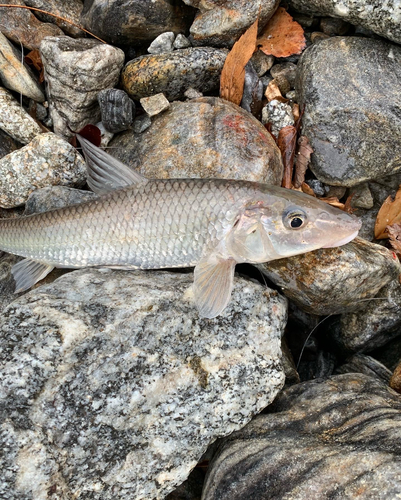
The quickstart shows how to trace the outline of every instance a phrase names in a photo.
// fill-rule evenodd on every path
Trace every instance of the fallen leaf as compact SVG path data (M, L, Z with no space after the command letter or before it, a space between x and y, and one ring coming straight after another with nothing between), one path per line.
M34 67L39 73L39 81L41 84L44 80L44 70L42 61L39 50L35 49L31 51L24 57L25 62L29 65Z
M310 159L311 154L313 153L313 149L310 145L308 138L305 136L301 136L298 140L298 150L296 158L295 170L294 179L294 185L297 189L301 186L305 179L305 175Z
M240 105L242 99L245 75L245 67L255 51L258 26L258 18L239 39L233 46L225 61L221 74L220 85L220 97L234 103Z
M401 185L399 188L395 196L394 201L390 195L384 202L379 211L377 215L375 226L375 239L381 239L388 238L388 234L385 227L401 222Z
M80 135L90 141L94 145L99 147L101 143L101 133L100 129L96 126L91 124L89 124L79 131Z
M288 99L284 98L281 93L277 84L274 79L270 81L267 87L265 92L265 96L269 102L273 100L277 100L281 102L288 102Z
M304 181L301 186L301 190L305 193L314 197L316 197L316 195L312 188L306 183Z
M351 205L351 202L354 196L354 192L347 197L347 198L344 204L344 211L351 214L355 211L354 210Z
M284 166L284 171L282 183L282 187L291 188L292 184L292 179L294 160L296 143L297 131L297 127L290 125L281 128L278 136L277 144L281 152Z
M257 45L265 54L277 57L287 57L294 54L300 54L306 46L306 41L304 36L304 32L300 24L294 21L292 17L288 14L284 8L279 7L274 15L269 21L257 41Z
M297 122L299 120L300 116L300 109L299 104L295 103L293 103L292 106L292 110L295 122Z
M340 200L336 197L324 197L322 198L318 198L319 200L324 202L339 209L344 210L345 206L345 204L339 201Z
M387 226L387 232L389 239L389 241L392 247L397 254L401 255L401 224L397 223Z

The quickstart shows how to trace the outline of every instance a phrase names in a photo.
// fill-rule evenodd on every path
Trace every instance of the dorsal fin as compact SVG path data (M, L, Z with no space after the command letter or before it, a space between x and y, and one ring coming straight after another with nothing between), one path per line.
M87 167L87 182L90 188L97 194L103 194L119 188L121 188L136 184L147 182L147 179L101 149L97 147L80 135L76 135L79 141L85 156Z

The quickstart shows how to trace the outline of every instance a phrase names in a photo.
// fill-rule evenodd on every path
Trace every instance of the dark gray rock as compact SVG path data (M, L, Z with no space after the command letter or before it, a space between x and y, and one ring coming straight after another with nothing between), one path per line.
M275 80L283 76L289 83L291 88L294 88L295 84L296 76L297 65L291 62L282 63L276 64L270 69L270 74Z
M392 373L388 368L378 361L372 357L362 354L356 354L350 358L342 365L335 370L335 374L356 373L361 373L371 377L376 378L380 380L387 385L389 384Z
M354 25L360 25L372 31L377 34L395 42L401 43L400 16L400 6L397 0L391 0L383 2L382 0L348 0L345 2L342 0L290 0L290 6L303 13L321 16L328 16L342 19Z
M303 134L308 137L314 150L311 167L317 178L330 185L352 186L370 179L376 179L397 172L401 167L401 154L398 147L401 137L401 95L398 90L401 80L401 47L378 40L353 37L335 37L323 41L305 51L298 65L296 90L301 107L306 104L303 120Z
M232 301L223 315L214 320L200 319L193 304L191 288L192 274L175 274L166 272L118 271L102 269L75 271L62 277L53 284L42 286L15 301L4 310L0 319L0 395L3 413L0 449L4 451L0 468L0 497L10 499L46 498L51 490L62 500L83 497L99 500L161 499L184 481L211 442L240 428L272 401L285 382L281 366L280 340L286 319L286 301L278 294L255 283L236 277Z
M243 95L241 103L241 107L255 116L259 116L262 108L263 90L263 84L259 78L257 73L254 68L251 62L248 62L245 68L245 75L244 84Z
M332 36L341 36L347 34L350 29L351 29L351 25L342 19L338 18L328 17L323 17L320 22L320 27L321 31L327 35Z
M7 155L8 154L16 150L19 146L16 141L12 139L9 135L2 130L0 128L0 159Z
M92 200L98 196L93 192L70 188L63 186L52 186L35 190L30 195L25 205L24 215L30 215L36 213L40 213L59 208Z
M248 180L280 185L282 176L282 165L280 152L271 136L258 120L239 107L222 99L210 97L205 97L184 102L173 102L168 110L153 118L152 126L140 135L128 130L110 142L111 154L150 178L227 178Z
M243 429L224 439L209 468L202 500L246 500L320 500L324 499L371 500L387 500L401 495L401 445L399 435L399 428L401 420L401 399L397 394L375 378L360 374L335 375L328 380L310 381L289 387L280 393L273 406L274 413L259 415Z
M200 47L177 50L169 53L154 55L144 55L130 61L124 67L121 77L123 89L135 100L163 92L170 101L182 98L189 87L203 92L213 90L219 87L221 73L228 51L209 47Z
M135 104L123 90L111 88L113 89L104 89L98 93L97 98L100 106L101 118L104 127L110 132L115 133L127 130L132 124L135 117Z

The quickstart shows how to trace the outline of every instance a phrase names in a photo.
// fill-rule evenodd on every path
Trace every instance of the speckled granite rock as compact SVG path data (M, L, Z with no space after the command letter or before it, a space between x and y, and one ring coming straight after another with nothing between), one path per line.
M310 381L289 387L279 394L272 409L275 413L260 415L240 431L224 439L209 469L207 481L203 491L202 500L241 500L245 499L260 500L320 500L324 499L371 500L387 500L401 495L401 445L400 441L401 399L397 394L375 378L360 374L336 375L326 381L318 380Z
M83 0L71 0L65 1L61 0L24 0L26 5L38 8L69 20L78 25L81 25L80 16L83 6ZM35 12L35 16L44 21L57 24L63 31L65 33L72 36L85 36L83 31L69 23L63 21L54 17L39 12Z
M0 393L5 414L2 424L1 449L6 450L0 470L1 498L45 498L49 491L57 493L59 499L132 500L162 498L184 480L212 441L241 427L273 400L285 381L280 361L280 339L286 317L286 302L280 295L258 284L236 277L232 302L224 314L215 320L199 319L191 298L192 274L178 274L163 272L101 270L76 271L25 295L7 307L0 318L1 360Z
M154 118L151 127L139 135L131 131L125 132L111 142L110 153L150 178L223 178L240 179L277 184L281 184L282 172L281 155L271 136L261 124L247 112L233 104L218 98L206 97L184 102L173 102L168 110Z
M4 35L0 31L0 80L5 87L39 102L43 102L45 99L42 89L37 80L29 68L25 64L21 63L21 55L11 44Z
M52 185L66 185L71 186L83 184L86 179L86 164L76 149L67 142L52 133L38 135L31 143L22 148L9 154L0 160L0 206L4 208L10 208L18 206L26 202L30 193L36 189Z
M281 102L275 99L274 99L265 106L262 111L262 124L271 124L271 131L274 136L278 137L280 131L284 126L294 125L294 118L291 106L289 104Z
M11 92L1 87L0 88L0 128L9 134L14 139L24 144L28 143L38 135L44 132L39 125L25 110L20 103L15 100Z
M219 87L221 73L228 51L209 47L201 47L177 50L169 53L141 56L128 62L124 68L121 77L123 88L132 98L137 100L157 94L162 92L171 101L183 98L186 90L191 88L205 92Z
M312 314L319 315L338 314L366 307L364 302L360 301L374 296L387 284L398 279L401 269L401 265L393 252L379 245L374 244L360 238L357 238L350 243L341 247L322 249L309 253L258 265L259 269L271 280L282 288L284 294L293 301L303 310ZM380 308L380 301L372 301L372 309ZM387 303L387 308L392 307Z
M397 0L384 1L378 0L290 0L290 5L297 10L303 13L340 18L354 25L360 25L377 34L401 44L400 18L401 20L401 6Z
M401 154L398 146L401 139L401 123L398 110L401 105L401 95L398 90L401 79L401 47L378 40L354 37L333 37L309 48L304 53L298 65L296 90L301 107L307 102L303 119L303 134L308 137L314 150L312 157L311 169L319 180L331 185L352 186L367 180L379 178L401 170Z
M104 44L92 39L75 39L66 37L48 37L41 43L40 50L44 66L51 117L53 121L55 133L68 139L89 123L96 123L100 118L100 112L97 97L100 90L112 87L117 84L124 61L124 54L121 49Z
M177 33L186 33L194 17L195 11L178 0L159 0L145 1L119 0L85 0L81 18L86 28L110 43L120 45L131 45L140 42L150 42L163 32L170 31Z
M225 46L230 47L246 30L250 26L254 23L259 13L259 26L264 26L274 13L279 4L279 0L266 0L260 3L246 0L236 0L225 2L219 0L184 0L185 3L199 9L199 12L190 28L190 31L194 44L200 45Z
M335 374L354 373L361 373L380 380L387 385L389 384L392 373L389 369L373 357L362 354L355 354L335 370Z

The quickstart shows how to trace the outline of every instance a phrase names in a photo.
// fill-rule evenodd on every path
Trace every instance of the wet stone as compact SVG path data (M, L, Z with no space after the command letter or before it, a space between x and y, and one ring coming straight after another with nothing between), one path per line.
M303 119L303 134L308 137L314 150L312 157L311 169L317 178L330 185L353 186L369 179L376 179L397 172L401 167L401 157L398 146L401 139L401 124L398 110L401 105L401 96L398 90L401 77L401 68L398 62L401 57L401 47L380 40L352 37L333 37L307 49L298 64L296 89L301 107L307 102ZM378 78L378 61L380 61L380 78Z
M121 69L124 62L124 54L122 50L92 39L75 39L66 37L48 37L41 44L40 50L44 66L47 85L50 113L54 126L54 132L62 137L69 138L89 123L96 123L100 117L100 112L97 97L100 90L114 87L118 82Z
M173 45L175 38L174 32L166 32L159 35L150 45L147 51L151 54L160 54L168 52L172 52L174 48Z
M151 117L152 117L166 110L170 107L170 103L164 95L164 94L160 93L152 96L140 99L140 103L145 112Z
M278 395L270 413L257 416L251 423L223 440L209 468L202 496L202 500L241 500L248 498L254 500L279 499L319 500L328 498L385 500L401 495L401 468L399 429L401 418L401 401L399 395L375 378L360 374L336 375L325 381L319 380L310 381L288 387Z
M184 93L189 87L204 92L219 88L220 76L228 51L209 47L183 49L164 54L141 56L128 62L124 68L121 76L123 88L133 99L137 100L163 92L169 101L184 98Z
M100 91L97 96L100 107L102 123L107 130L113 133L121 132L128 129L132 125L135 115L135 104L122 89L105 89Z
M69 20L77 25L81 25L80 16L83 6L83 0L70 0L66 1L52 0L24 0L24 4L35 7L58 16ZM67 34L74 37L79 36L85 36L84 32L72 24L40 12L35 12L35 16L44 21L56 24Z
M271 123L271 131L274 136L277 137L281 129L282 128L289 125L294 125L294 118L291 107L289 104L281 102L273 98L262 110L262 123L265 124Z
M185 480L211 442L240 428L272 401L285 381L280 362L280 341L286 318L286 302L280 295L255 283L236 277L232 301L222 316L213 320L200 319L193 304L191 292L192 274L93 269L70 272L51 284L39 287L10 304L0 317L0 380L2 404L5 411L0 438L1 450L7 448L6 465L0 468L0 483L6 498L45 498L56 481L58 495L64 499L82 496L123 500L162 499ZM32 481L32 477L40 477L40 481Z
M239 107L222 99L210 97L205 97L184 102L173 102L168 110L153 118L151 127L139 135L129 130L114 138L110 145L110 153L121 161L139 171L148 178L217 178L240 179L279 185L282 177L282 165L280 152L271 136L258 120Z

